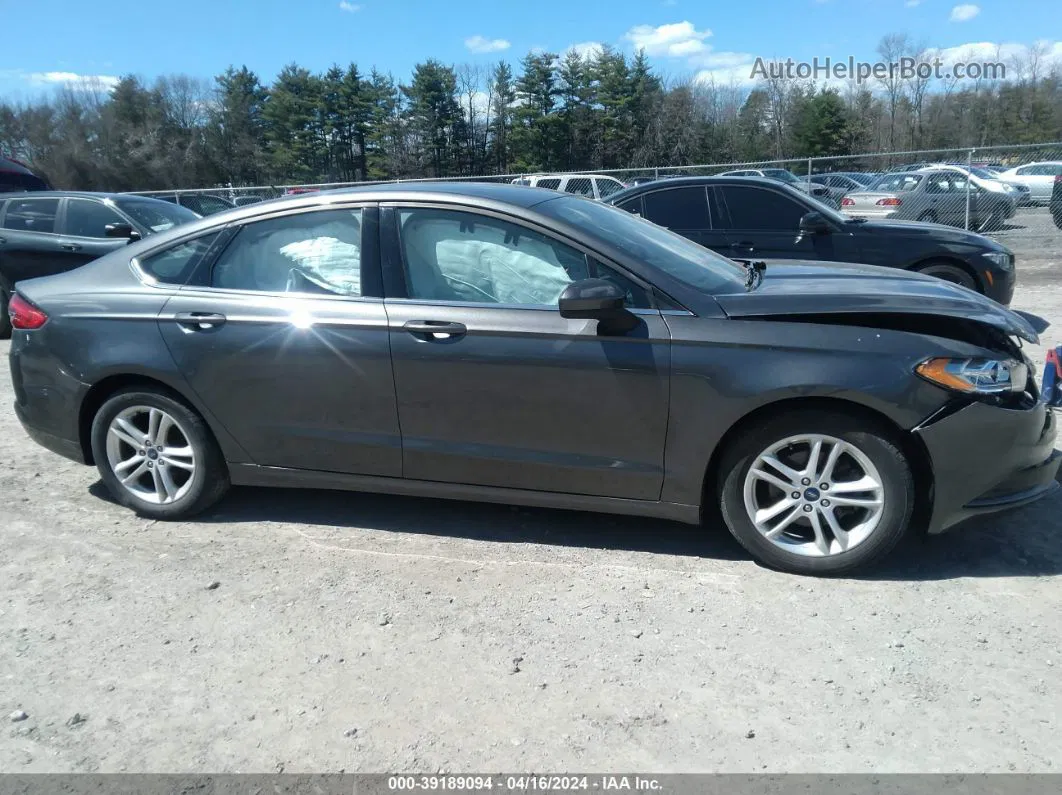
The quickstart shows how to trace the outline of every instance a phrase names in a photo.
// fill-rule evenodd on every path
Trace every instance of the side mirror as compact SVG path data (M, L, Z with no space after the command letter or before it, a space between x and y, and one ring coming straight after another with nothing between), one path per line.
M832 227L826 218L819 211L811 211L802 216L799 222L798 234L795 242L799 242L805 238L832 233Z
M127 238L130 242L141 239L141 235L129 223L113 223L105 226L104 230L107 238Z
M638 325L638 318L625 308L626 294L622 289L610 281L595 278L573 282L566 287L559 298L559 309L562 317L573 319L596 319L600 321L600 331L622 333L632 329Z

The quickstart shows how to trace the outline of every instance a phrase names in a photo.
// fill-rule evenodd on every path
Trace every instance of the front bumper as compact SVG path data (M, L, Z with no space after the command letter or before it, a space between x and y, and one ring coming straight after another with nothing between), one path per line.
M940 533L972 517L1020 506L1038 499L1059 488L1055 479L1062 461L1062 454L1054 448L1057 424L1053 412L1041 403L1028 410L1006 409L982 403L972 403L938 420L920 426L913 432L921 439L929 453L934 479L933 500L928 529L930 533Z

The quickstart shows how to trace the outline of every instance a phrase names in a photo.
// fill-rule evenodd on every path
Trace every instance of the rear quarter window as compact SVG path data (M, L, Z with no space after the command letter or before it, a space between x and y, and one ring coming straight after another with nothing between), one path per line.
M139 267L148 277L162 284L175 285L185 285L203 258L208 252L219 233L215 232L176 245L161 252L157 252L137 260Z

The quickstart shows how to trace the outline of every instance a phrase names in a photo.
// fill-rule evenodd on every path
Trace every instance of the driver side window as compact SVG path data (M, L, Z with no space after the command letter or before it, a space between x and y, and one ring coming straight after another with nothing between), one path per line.
M500 219L466 212L426 208L399 211L400 238L409 299L533 306L556 306L563 290L572 282L594 277L608 279L626 291L629 307L651 308L648 293L634 282L573 248L538 232Z
M353 297L361 295L361 209L308 212L246 224L217 260L211 273L211 286L222 289L280 293L326 294Z

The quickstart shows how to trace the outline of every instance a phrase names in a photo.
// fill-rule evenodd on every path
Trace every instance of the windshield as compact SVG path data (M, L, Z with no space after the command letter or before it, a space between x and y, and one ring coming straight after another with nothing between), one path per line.
M709 293L739 288L744 289L745 269L736 263L675 233L623 210L594 201L573 197L566 197L546 201L536 206L543 214L576 226L586 233L663 272L691 286Z
M764 176L788 183L797 183L801 181L798 178L786 169L764 169L763 172Z
M115 204L138 223L154 232L161 232L181 224L197 220L200 216L188 209L175 204L143 198L117 198Z
M922 180L922 176L917 174L909 173L902 173L885 175L869 188L874 191L889 192L903 192L915 189Z
M978 167L974 167L968 170L974 175L980 178L999 182L997 174L983 168Z

